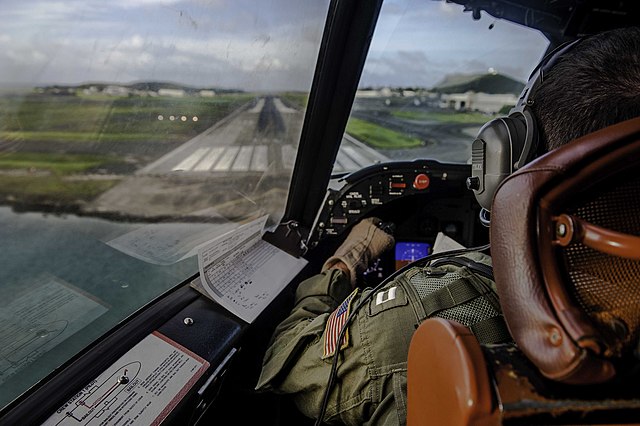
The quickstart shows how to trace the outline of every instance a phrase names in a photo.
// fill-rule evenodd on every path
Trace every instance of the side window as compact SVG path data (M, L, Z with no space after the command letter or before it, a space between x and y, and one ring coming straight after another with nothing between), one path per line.
M470 146L479 128L497 114L505 114L513 106L529 75L546 50L549 41L539 32L485 15L473 22L471 14L461 13L462 6L445 2L428 2L412 0L390 0L384 2L343 140L333 172L349 172L377 162L431 158L443 162L466 163L470 157Z
M137 310L198 272L197 247L253 218L269 215L271 223L277 222L284 209L306 105L330 1L309 2L236 0L231 1L171 0L72 1L26 0L3 3L0 13L0 339L0 409Z

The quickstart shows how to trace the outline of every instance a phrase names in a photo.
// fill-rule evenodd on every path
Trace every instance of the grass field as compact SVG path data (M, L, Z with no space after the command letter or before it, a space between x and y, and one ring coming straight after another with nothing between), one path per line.
M486 123L489 119L485 114L474 112L423 111L401 110L397 110L390 112L393 116L401 119L427 121L432 121L444 123L473 124L481 124Z
M106 156L98 156L48 153L12 152L10 153L0 153L0 170L14 170L47 171L54 175L65 175L84 172L91 169L107 164L111 164L122 160Z
M348 122L346 132L361 141L375 148L384 149L395 149L412 148L422 146L422 142L418 139L402 133L383 127L367 121L351 117Z
M98 170L127 170L144 165L150 159L156 158L202 132L254 97L249 94L224 95L207 98L193 96L184 98L158 97L65 96L43 93L29 93L25 95L7 95L0 97L0 198L22 202L62 205L92 199L117 183L118 179L74 179L73 175L94 173Z
M43 177L39 176L0 176L0 198L27 203L49 204L74 206L83 201L89 201L115 185L120 180L82 180L74 181L66 180L58 176Z
M182 98L156 97L107 97L57 96L45 94L32 94L25 97L0 97L0 137L17 138L28 140L76 142L80 141L97 142L116 139L123 140L157 139L161 137L176 139L187 139L200 133L241 105L249 101L253 96L244 94L238 95L225 95L213 98L186 97Z
M297 109L302 110L306 109L308 103L309 97L308 93L294 92L286 92L278 96L291 106Z

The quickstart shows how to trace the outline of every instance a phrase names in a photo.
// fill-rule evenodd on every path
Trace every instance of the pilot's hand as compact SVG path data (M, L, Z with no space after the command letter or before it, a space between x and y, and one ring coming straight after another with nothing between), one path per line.
M326 261L322 269L324 271L333 267L337 267L344 270L348 270L352 286L355 287L357 278L360 275L366 270L370 261L376 259L385 251L392 247L394 243L394 238L388 233L384 231L379 227L380 219L371 217L363 220L359 223L355 225L346 239L340 247L336 250L335 254Z

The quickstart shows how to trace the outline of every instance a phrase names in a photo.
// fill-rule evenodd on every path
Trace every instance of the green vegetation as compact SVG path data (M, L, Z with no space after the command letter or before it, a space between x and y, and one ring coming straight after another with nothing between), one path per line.
M13 153L8 153L0 154L0 169L7 170L45 170L57 175L63 175L75 173L80 173L105 164L112 164L118 161L113 158L105 156L85 155L58 154L19 152Z
M488 121L487 115L478 112L426 111L399 110L401 111L392 111L391 114L398 118L411 120L434 121L444 123L475 124L482 124Z
M0 198L19 200L22 202L64 205L74 205L80 201L88 201L114 186L120 180L116 179L74 179L70 175L81 173L108 164L113 164L121 161L107 156L36 153L24 152L0 153ZM3 169L23 173L18 175L8 173L2 173Z
M31 94L25 97L12 96L0 98L0 137L15 140L74 142L107 142L117 140L130 140L185 141L200 133L249 100L254 96L246 94L217 96L212 98L189 97L181 98L159 97L58 96L47 94Z
M52 177L30 176L3 176L0 180L0 195L6 199L20 200L21 202L40 203L45 203L50 204L53 202L59 205L74 205L79 201L88 201L112 187L119 181L117 180L66 180L56 176Z
M302 110L306 109L308 102L309 98L309 94L305 92L287 92L280 95L279 97L284 100L284 102L292 107L297 109Z
M10 141L58 141L71 143L94 142L98 141L103 142L145 141L156 139L161 139L164 141L174 141L178 142L184 139L180 134L167 134L166 132L162 134L148 133L116 133L98 134L90 132L52 131L0 131L0 139Z
M348 122L346 132L361 141L375 148L386 149L395 149L412 148L422 146L422 142L418 139L402 133L377 125L367 121L351 117Z
M250 95L243 95L235 96L227 95L211 98L188 97L184 98L122 98L113 103L109 113L109 117L103 129L103 134L132 133L144 133L157 135L177 135L186 136L186 140L202 132L243 104L254 97ZM174 116L175 120L171 121L170 116ZM163 120L158 120L159 116L163 116ZM197 116L197 121L192 120Z
M253 98L251 94L227 94L210 97L189 96L175 97L83 95L77 89L76 94L31 93L0 96L0 198L11 202L44 204L56 206L75 206L80 202L91 200L116 184L120 180L85 175L102 168L108 173L128 172L149 162L202 132Z

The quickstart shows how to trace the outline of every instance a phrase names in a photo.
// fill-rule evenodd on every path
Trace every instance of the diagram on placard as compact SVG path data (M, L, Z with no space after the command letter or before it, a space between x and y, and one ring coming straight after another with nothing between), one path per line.
M76 342L86 337L77 333L108 311L108 307L96 299L58 277L47 273L43 273L36 276L25 276L12 285L20 291L0 294L0 335L0 386L15 377L19 380L23 373L30 377L29 365L37 361L43 362L38 368L44 371L53 369L59 365L59 360L48 358L46 354L73 336Z
M60 320L44 324L39 324L28 329L21 329L19 333L15 333L11 342L7 344L3 338L3 344L0 348L0 378L12 371L19 369L22 365L30 363L33 357L37 357L44 346L55 339L63 333L68 325L68 321Z
M210 366L206 360L158 332L154 331L139 342L114 363L77 392L63 404L44 422L43 426L61 425L70 426L99 425L159 425L186 395Z
M110 376L100 383L96 381L88 385L71 400L66 408L65 415L57 424L74 420L87 425L93 419L100 421L103 416L107 414L110 409L117 400L118 395L126 389L135 386L137 377L140 372L142 365L140 361L134 361L120 367Z

